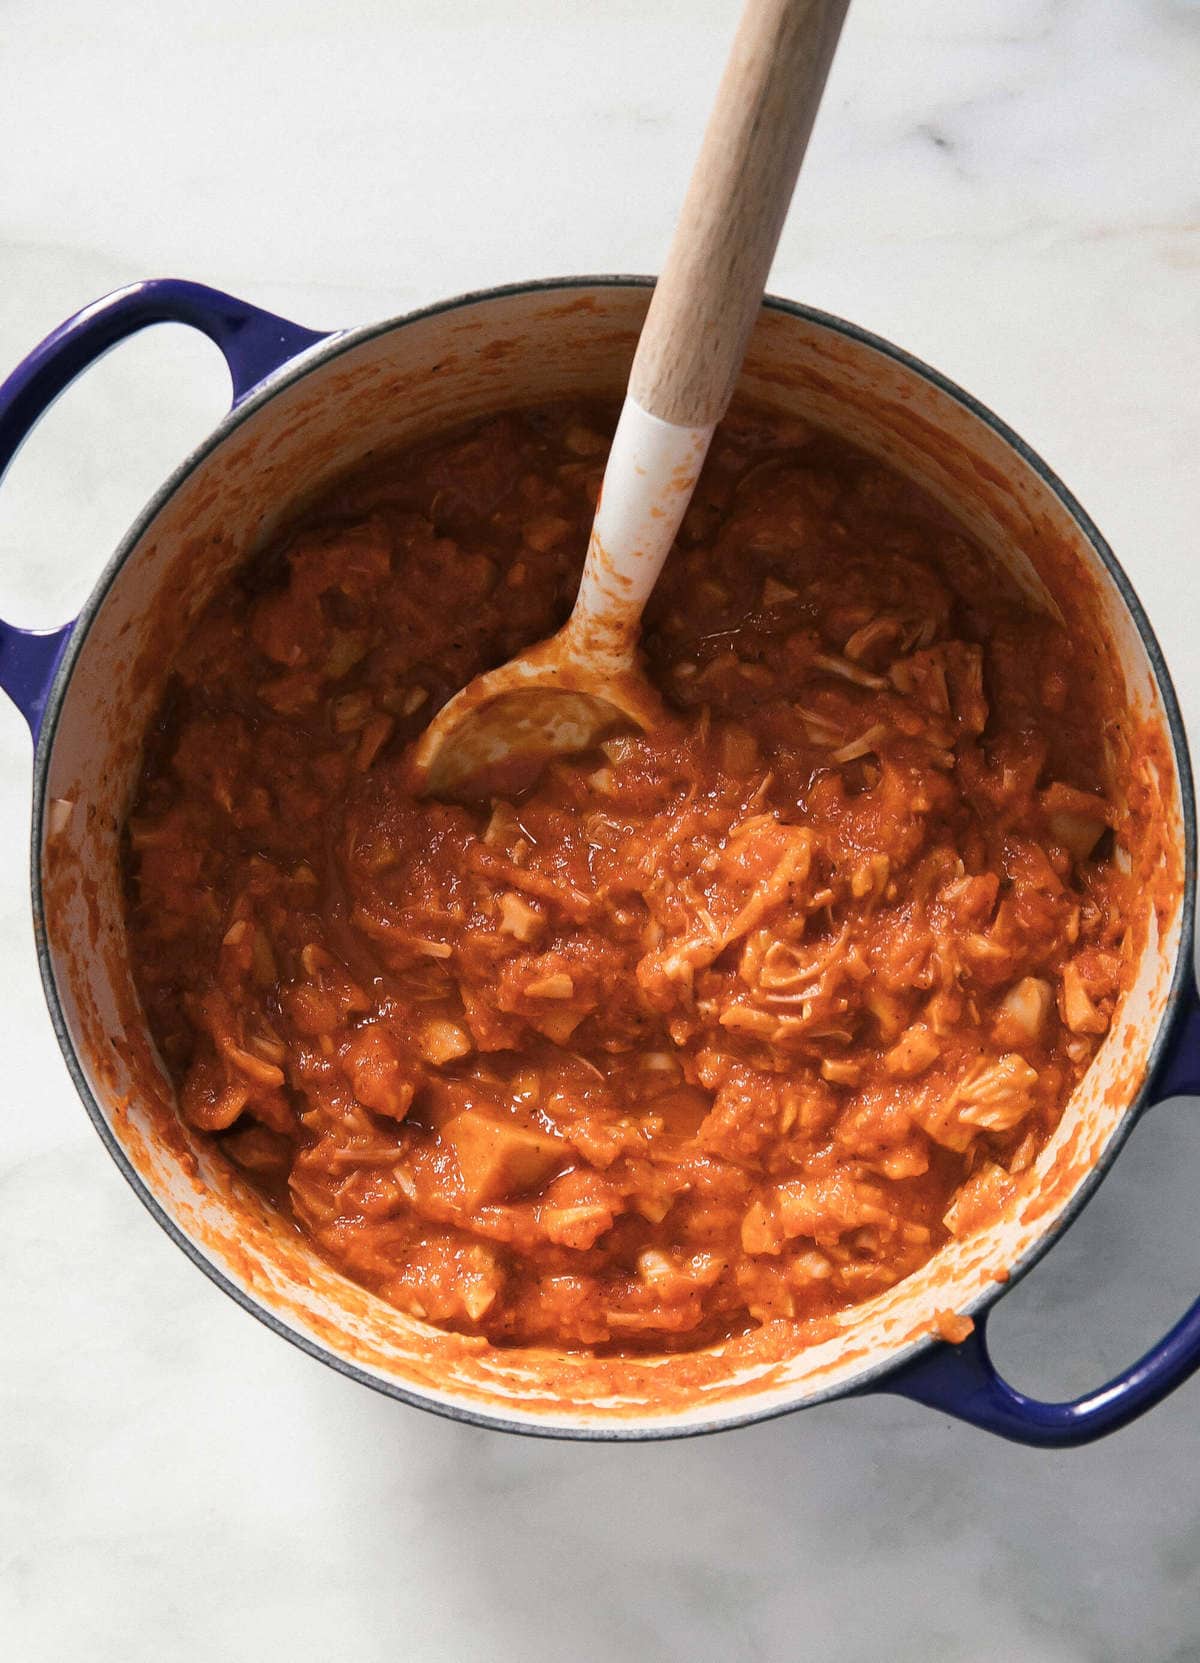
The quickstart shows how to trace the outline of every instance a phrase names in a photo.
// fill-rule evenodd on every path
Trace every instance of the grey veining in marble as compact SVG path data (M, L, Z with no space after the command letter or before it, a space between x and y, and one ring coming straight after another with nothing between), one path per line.
M1200 1383L1105 1445L1054 1455L1006 1447L895 1400L844 1403L736 1435L674 1446L580 1447L504 1439L402 1410L324 1371L248 1320L193 1270L141 1211L91 1132L61 1066L36 981L25 884L28 740L15 714L0 708L0 1042L6 1062L0 1148L0 1652L15 1663L222 1663L268 1657L428 1663L717 1663L734 1657L781 1663L1183 1663L1200 1657ZM172 5L163 0L2 0L0 16L0 365L7 366L68 312L118 283L156 273L205 279L318 326L364 322L470 287L547 273L656 267L736 11L733 0L348 0ZM1200 4L1184 0L856 0L772 286L877 329L944 369L1010 420L1066 478L1113 542L1154 617L1193 730L1200 724L1197 425L1200 420ZM205 342L165 329L121 348L55 408L0 488L0 611L45 626L70 615L135 509L223 406L224 368ZM1146 1120L1081 1224L997 1314L996 1347L1017 1383L1050 1392L1082 1390L1157 1335L1200 1285L1194 1202L1200 1152L1195 1103L1176 1103Z

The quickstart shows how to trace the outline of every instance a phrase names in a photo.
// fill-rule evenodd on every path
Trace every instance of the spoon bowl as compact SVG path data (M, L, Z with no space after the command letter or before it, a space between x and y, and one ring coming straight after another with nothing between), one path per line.
M552 758L584 752L612 733L631 727L644 730L660 724L664 714L657 694L630 660L623 671L589 680L583 661L571 656L559 635L475 680L448 703L421 736L412 757L422 791L447 800L470 802L500 795L511 796L529 787Z

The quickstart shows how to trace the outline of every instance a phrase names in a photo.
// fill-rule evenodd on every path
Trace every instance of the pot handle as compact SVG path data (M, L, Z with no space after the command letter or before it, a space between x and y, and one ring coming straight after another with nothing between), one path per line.
M1066 1447L1089 1442L1117 1430L1149 1410L1200 1368L1200 1303L1198 1299L1159 1343L1099 1389L1069 1402L1043 1402L1017 1391L998 1374L987 1349L985 1313L976 1319L975 1331L960 1345L941 1343L881 1382L877 1389L903 1396L1012 1441L1042 1447ZM1184 1013L1169 1040L1148 1095L1147 1107L1175 1096L1200 1094L1200 1001L1192 990Z
M220 348L229 369L235 406L270 373L326 337L205 285L171 278L133 283L89 305L55 329L18 366L0 387L0 477L41 415L78 374L123 339L154 323L185 323L203 332ZM0 685L24 716L36 738L51 681L74 623L49 631L28 631L0 621Z

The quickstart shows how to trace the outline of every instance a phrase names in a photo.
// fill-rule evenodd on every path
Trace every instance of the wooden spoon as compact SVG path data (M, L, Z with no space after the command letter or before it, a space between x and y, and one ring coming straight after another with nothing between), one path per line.
M849 0L747 0L672 242L643 327L607 465L576 603L560 633L471 682L440 711L413 748L412 763L417 793L472 800L528 785L551 757L578 752L620 726L649 729L665 718L661 702L640 669L636 650L640 617L684 516L717 423L732 397Z

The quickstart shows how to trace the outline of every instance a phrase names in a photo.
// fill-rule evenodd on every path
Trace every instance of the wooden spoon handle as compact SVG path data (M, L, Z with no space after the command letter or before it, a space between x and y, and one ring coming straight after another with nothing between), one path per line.
M641 335L630 380L630 393L647 412L682 427L713 427L723 416L733 391L806 148L849 0L747 0L668 254Z

